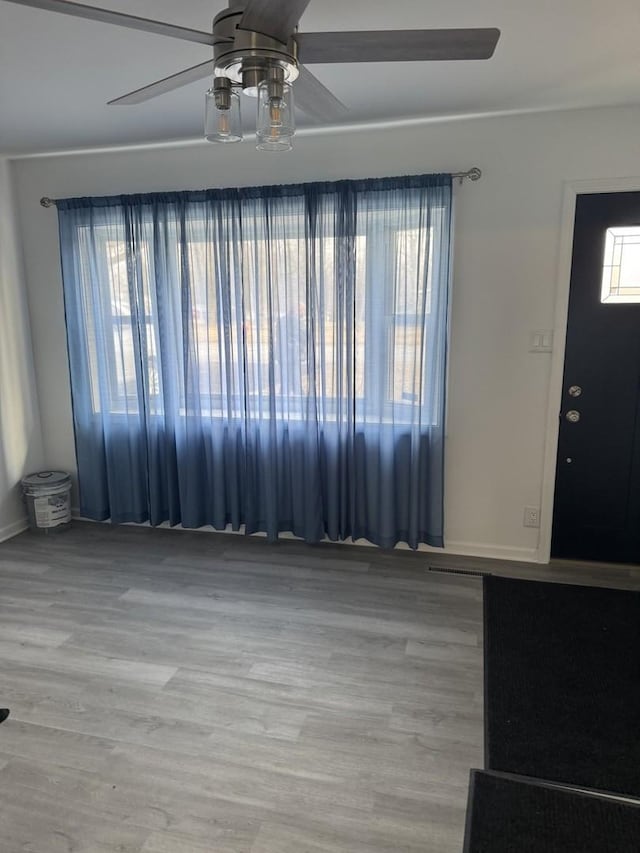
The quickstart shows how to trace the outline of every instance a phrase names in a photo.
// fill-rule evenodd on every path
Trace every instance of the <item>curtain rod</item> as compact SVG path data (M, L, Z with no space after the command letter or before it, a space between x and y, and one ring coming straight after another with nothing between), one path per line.
M473 167L466 171L464 171L451 173L451 179L459 179L461 185L465 179L467 179L473 182L477 181L481 178L482 174L481 170L477 167ZM45 208L49 208L56 205L57 200L46 196L40 199L40 205Z

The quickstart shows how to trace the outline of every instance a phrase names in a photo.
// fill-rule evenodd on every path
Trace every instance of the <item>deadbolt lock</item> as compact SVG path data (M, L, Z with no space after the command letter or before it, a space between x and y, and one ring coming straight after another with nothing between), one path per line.
M582 393L582 389L580 386L576 385L572 385L568 390L568 394L572 397L579 397Z
M577 410L569 410L566 414L566 419L571 423L575 423L579 422L581 415Z

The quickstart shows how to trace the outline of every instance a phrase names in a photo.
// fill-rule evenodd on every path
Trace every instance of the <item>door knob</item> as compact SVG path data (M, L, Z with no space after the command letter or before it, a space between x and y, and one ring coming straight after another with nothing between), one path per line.
M569 410L566 414L566 419L571 423L575 423L579 422L581 415L577 410Z

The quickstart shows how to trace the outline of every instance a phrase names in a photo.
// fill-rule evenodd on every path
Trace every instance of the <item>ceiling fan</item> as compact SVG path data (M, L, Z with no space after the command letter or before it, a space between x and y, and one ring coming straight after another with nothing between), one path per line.
M229 0L229 6L214 17L212 32L201 31L65 0L5 0L18 4L208 45L213 48L213 59L199 64L109 101L113 105L137 104L203 78L213 76L213 87L206 93L205 134L210 141L234 142L242 139L239 92L258 97L257 135L259 148L266 150L289 150L295 129L293 111L293 83L298 106L310 116L321 121L334 121L344 116L348 109L306 67L315 63L334 63L457 60L484 60L493 55L501 31L495 28L408 30L305 33L297 30L298 22L311 0Z

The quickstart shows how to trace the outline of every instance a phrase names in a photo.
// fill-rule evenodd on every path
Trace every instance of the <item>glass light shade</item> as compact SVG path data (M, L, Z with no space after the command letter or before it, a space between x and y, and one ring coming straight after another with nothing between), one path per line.
M293 146L291 136L279 136L276 138L263 139L259 138L256 147L258 150L265 151L279 152L292 150Z
M240 100L237 92L231 90L225 93L228 105L223 108L219 108L220 94L211 88L205 95L205 136L208 141L225 143L238 142L242 140L243 136L240 111Z
M258 141L257 146L258 150L273 151L291 150L292 146L292 138L295 132L295 123L293 109L293 93L292 88L289 84L267 79L259 85L258 99L257 124L256 132Z

